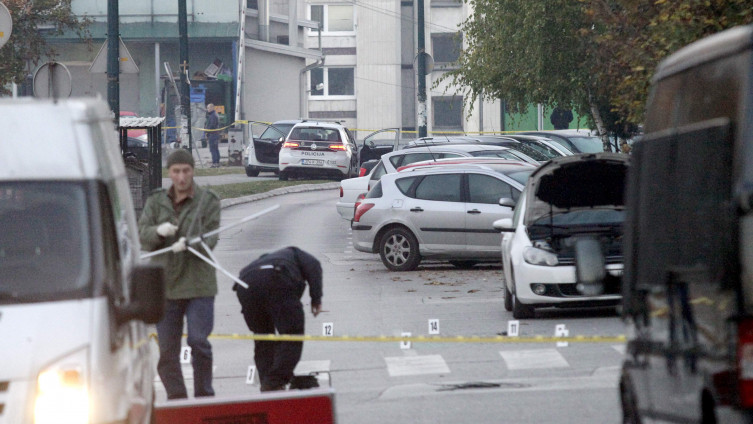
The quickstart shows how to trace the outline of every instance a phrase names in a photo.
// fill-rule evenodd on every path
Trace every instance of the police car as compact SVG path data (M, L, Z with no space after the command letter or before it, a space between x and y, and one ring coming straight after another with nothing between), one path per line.
M279 158L279 179L284 181L292 177L318 177L342 179L357 176L359 170L358 155L355 139L350 131L338 122L304 121L293 127L280 151Z

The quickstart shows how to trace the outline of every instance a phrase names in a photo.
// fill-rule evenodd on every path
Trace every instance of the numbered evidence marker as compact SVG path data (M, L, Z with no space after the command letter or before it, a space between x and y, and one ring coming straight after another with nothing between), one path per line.
M322 335L326 337L332 337L334 333L333 332L333 323L323 323L323 331Z
M429 319L428 322L428 333L431 335L436 335L440 334L439 319Z
M246 384L253 385L256 378L256 366L252 365L248 367L246 379Z
M401 349L406 350L411 348L411 342L409 341L401 341L400 346ZM402 332L401 335L401 337L411 337L411 333L409 332Z
M184 346L181 350L180 359L180 363L185 364L190 364L191 362L191 348L188 346Z
M555 337L569 337L569 331L566 327L565 324L557 324L555 328ZM558 347L566 347L568 346L568 342L557 342L556 345Z
M518 337L519 335L519 321L517 320L510 320L508 322L507 335L510 337Z

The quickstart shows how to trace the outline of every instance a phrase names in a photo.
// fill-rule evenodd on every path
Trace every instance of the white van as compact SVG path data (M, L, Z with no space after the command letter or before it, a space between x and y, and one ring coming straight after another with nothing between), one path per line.
M138 264L140 249L134 209L111 112L102 100L86 99L53 101L1 99L0 110L0 224L0 424L31 423L148 423L152 412L154 368L146 323L156 323L164 308L164 279L161 268Z

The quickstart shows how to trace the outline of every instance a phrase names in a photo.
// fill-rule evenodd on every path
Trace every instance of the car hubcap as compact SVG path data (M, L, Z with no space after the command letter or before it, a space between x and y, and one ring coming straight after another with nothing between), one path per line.
M410 252L410 246L406 238L398 235L395 235L390 237L385 245L385 256L390 263L396 266L402 265L406 262Z

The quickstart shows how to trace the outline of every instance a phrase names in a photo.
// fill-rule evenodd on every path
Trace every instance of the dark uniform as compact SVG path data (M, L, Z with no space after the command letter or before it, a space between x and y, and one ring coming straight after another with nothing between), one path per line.
M318 311L321 304L322 290L322 270L320 262L312 255L296 247L288 247L263 255L241 270L240 279L249 285L248 290L237 284L234 289L242 307L242 313L249 329L256 334L287 334L300 335L304 334L304 313L301 300L307 281L313 310ZM294 369L300 359L303 346L303 342L257 341L255 343L255 353L254 358L261 382L261 391L282 390L292 380Z

